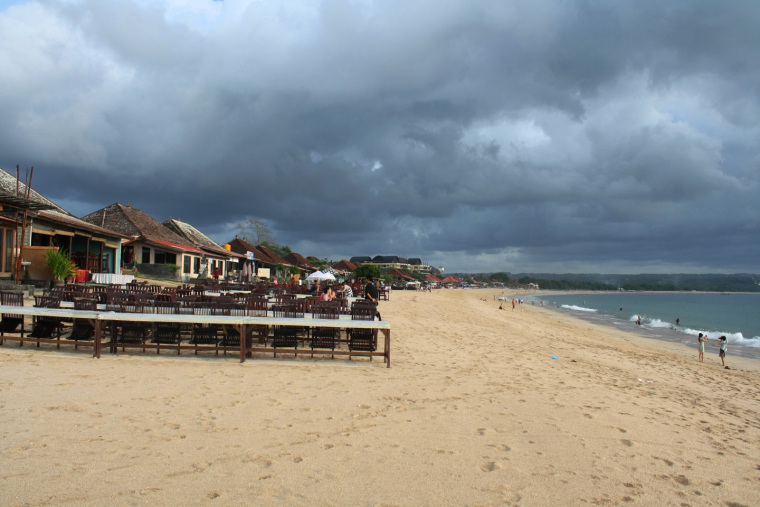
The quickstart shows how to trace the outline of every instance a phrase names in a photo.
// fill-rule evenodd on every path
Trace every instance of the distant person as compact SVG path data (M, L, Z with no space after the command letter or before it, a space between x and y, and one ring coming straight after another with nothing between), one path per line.
M699 347L699 362L703 362L704 355L705 349L705 344L707 341L707 334L703 335L703 333L699 333L698 337Z
M504 310L503 303L500 303L499 310Z
M512 302L512 308L514 312L514 310L516 305L516 301L513 297Z
M351 287L348 283L345 283L343 289L343 296L344 298L353 297L353 291Z
M678 318L675 320L675 324L678 326L680 322L680 318Z
M725 369L729 369L728 368L725 364L725 360L727 349L727 340L726 336L720 336L719 338L720 342L719 357L721 358L722 364Z
M367 299L377 303L378 301L378 291L375 285L372 277L367 277L367 282L365 288L365 299Z
M636 324L639 325L641 325L641 318L640 316L641 315L637 316Z

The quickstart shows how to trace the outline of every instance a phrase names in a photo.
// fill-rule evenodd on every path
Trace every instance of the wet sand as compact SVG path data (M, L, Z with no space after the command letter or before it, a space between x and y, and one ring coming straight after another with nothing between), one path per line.
M38 349L7 341L0 352L0 505L315 505L756 505L760 494L760 372L756 361L727 357L731 370L722 370L717 353L709 349L704 363L698 363L696 347L650 340L527 305L501 311L493 297L502 290L441 290L430 293L396 291L381 306L382 316L392 324L392 369L377 360L255 358L241 365L236 357L130 353L93 359L90 351Z

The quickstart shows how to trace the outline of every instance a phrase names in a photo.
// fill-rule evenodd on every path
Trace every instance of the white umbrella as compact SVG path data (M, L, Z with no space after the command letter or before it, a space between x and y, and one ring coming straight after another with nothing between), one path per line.
M326 280L335 280L335 279L334 275L320 271L316 271L316 272L310 274L306 279L307 281Z

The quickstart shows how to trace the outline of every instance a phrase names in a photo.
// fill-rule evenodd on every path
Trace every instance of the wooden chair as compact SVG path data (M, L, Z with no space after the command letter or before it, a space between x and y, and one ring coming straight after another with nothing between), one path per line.
M6 333L11 333L16 331L20 327L20 337L23 338L24 334L24 315L18 314L2 314L0 321L0 345L3 344L2 336ZM0 304L8 306L24 306L24 296L22 292L12 291L2 291L0 294Z
M222 337L220 343L224 353L226 355L227 349L240 349L240 334L237 328L232 325L224 325L222 328ZM241 303L229 303L219 305L215 308L216 314L220 315L241 316L247 316L247 307Z
M55 332L57 338L60 342L62 324L63 319L51 317L37 317L33 325L33 330L28 336L34 338L48 339L52 337ZM35 307L46 308L60 308L61 298L58 294L63 294L60 292L52 296L35 296ZM39 347L39 340L36 345ZM60 343L58 343L58 348L60 348Z
M273 325L273 331L272 346L274 349L274 357L276 357L278 348L292 348L297 357L298 333L298 328L294 326L282 325ZM296 318L298 313L294 304L282 303L284 304L276 304L272 306L272 316L276 318Z
M338 339L338 335L339 329L331 327L315 327L311 329L311 337L312 359L314 348L323 349L330 349L334 352ZM311 306L312 319L327 319L336 320L339 318L340 308L338 304L324 303L319 303ZM330 356L334 359L334 353Z
M269 312L269 307L268 300L263 297L248 297L244 303L246 307L248 316L261 317L267 317ZM265 344L269 333L269 326L265 325L256 325L250 326L252 333L255 333L259 340L259 344Z
M145 345L150 336L152 328L152 323L146 322L120 321L120 332L117 339L118 343L125 344L142 344L144 353L146 349ZM121 313L144 313L145 304L141 303L128 301L123 301L119 306ZM124 350L124 345L121 350Z
M353 351L374 352L377 348L377 330L357 328L350 328L346 329L349 336L349 351ZM351 316L352 320L366 320L373 321L378 314L376 306L366 305L353 305L351 311ZM348 358L351 359L350 353ZM372 355L369 359L372 360Z
M214 345L216 348L216 354L218 355L219 336L220 332L220 326L213 324L203 324L197 323L192 325L192 331L190 343L195 344L195 356L198 352L197 345ZM210 303L201 302L193 304L193 315L208 316L216 314L214 305Z
M93 324L87 319L79 319L75 318L73 321L72 330L68 338L70 340L77 341L89 341L93 340L95 330ZM94 298L85 298L79 297L74 302L74 310L97 310L97 300ZM78 349L78 343L75 344L75 349Z
M181 333L181 323L159 322L155 322L152 332L153 337L152 342L157 345L157 354L160 353L161 344L166 344L177 345L177 355L180 355ZM159 315L178 315L180 312L180 303L171 301L156 301L153 308L154 312Z

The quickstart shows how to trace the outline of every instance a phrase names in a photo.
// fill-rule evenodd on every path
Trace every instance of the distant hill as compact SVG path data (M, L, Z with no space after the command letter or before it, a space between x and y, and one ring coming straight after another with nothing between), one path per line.
M518 280L528 278L535 283L541 285L540 280L576 282L579 287L593 283L599 283L609 286L613 291L618 289L646 291L693 291L734 292L760 292L760 275L754 274L612 274L563 274L541 273L524 273L520 274L510 274L510 278Z

